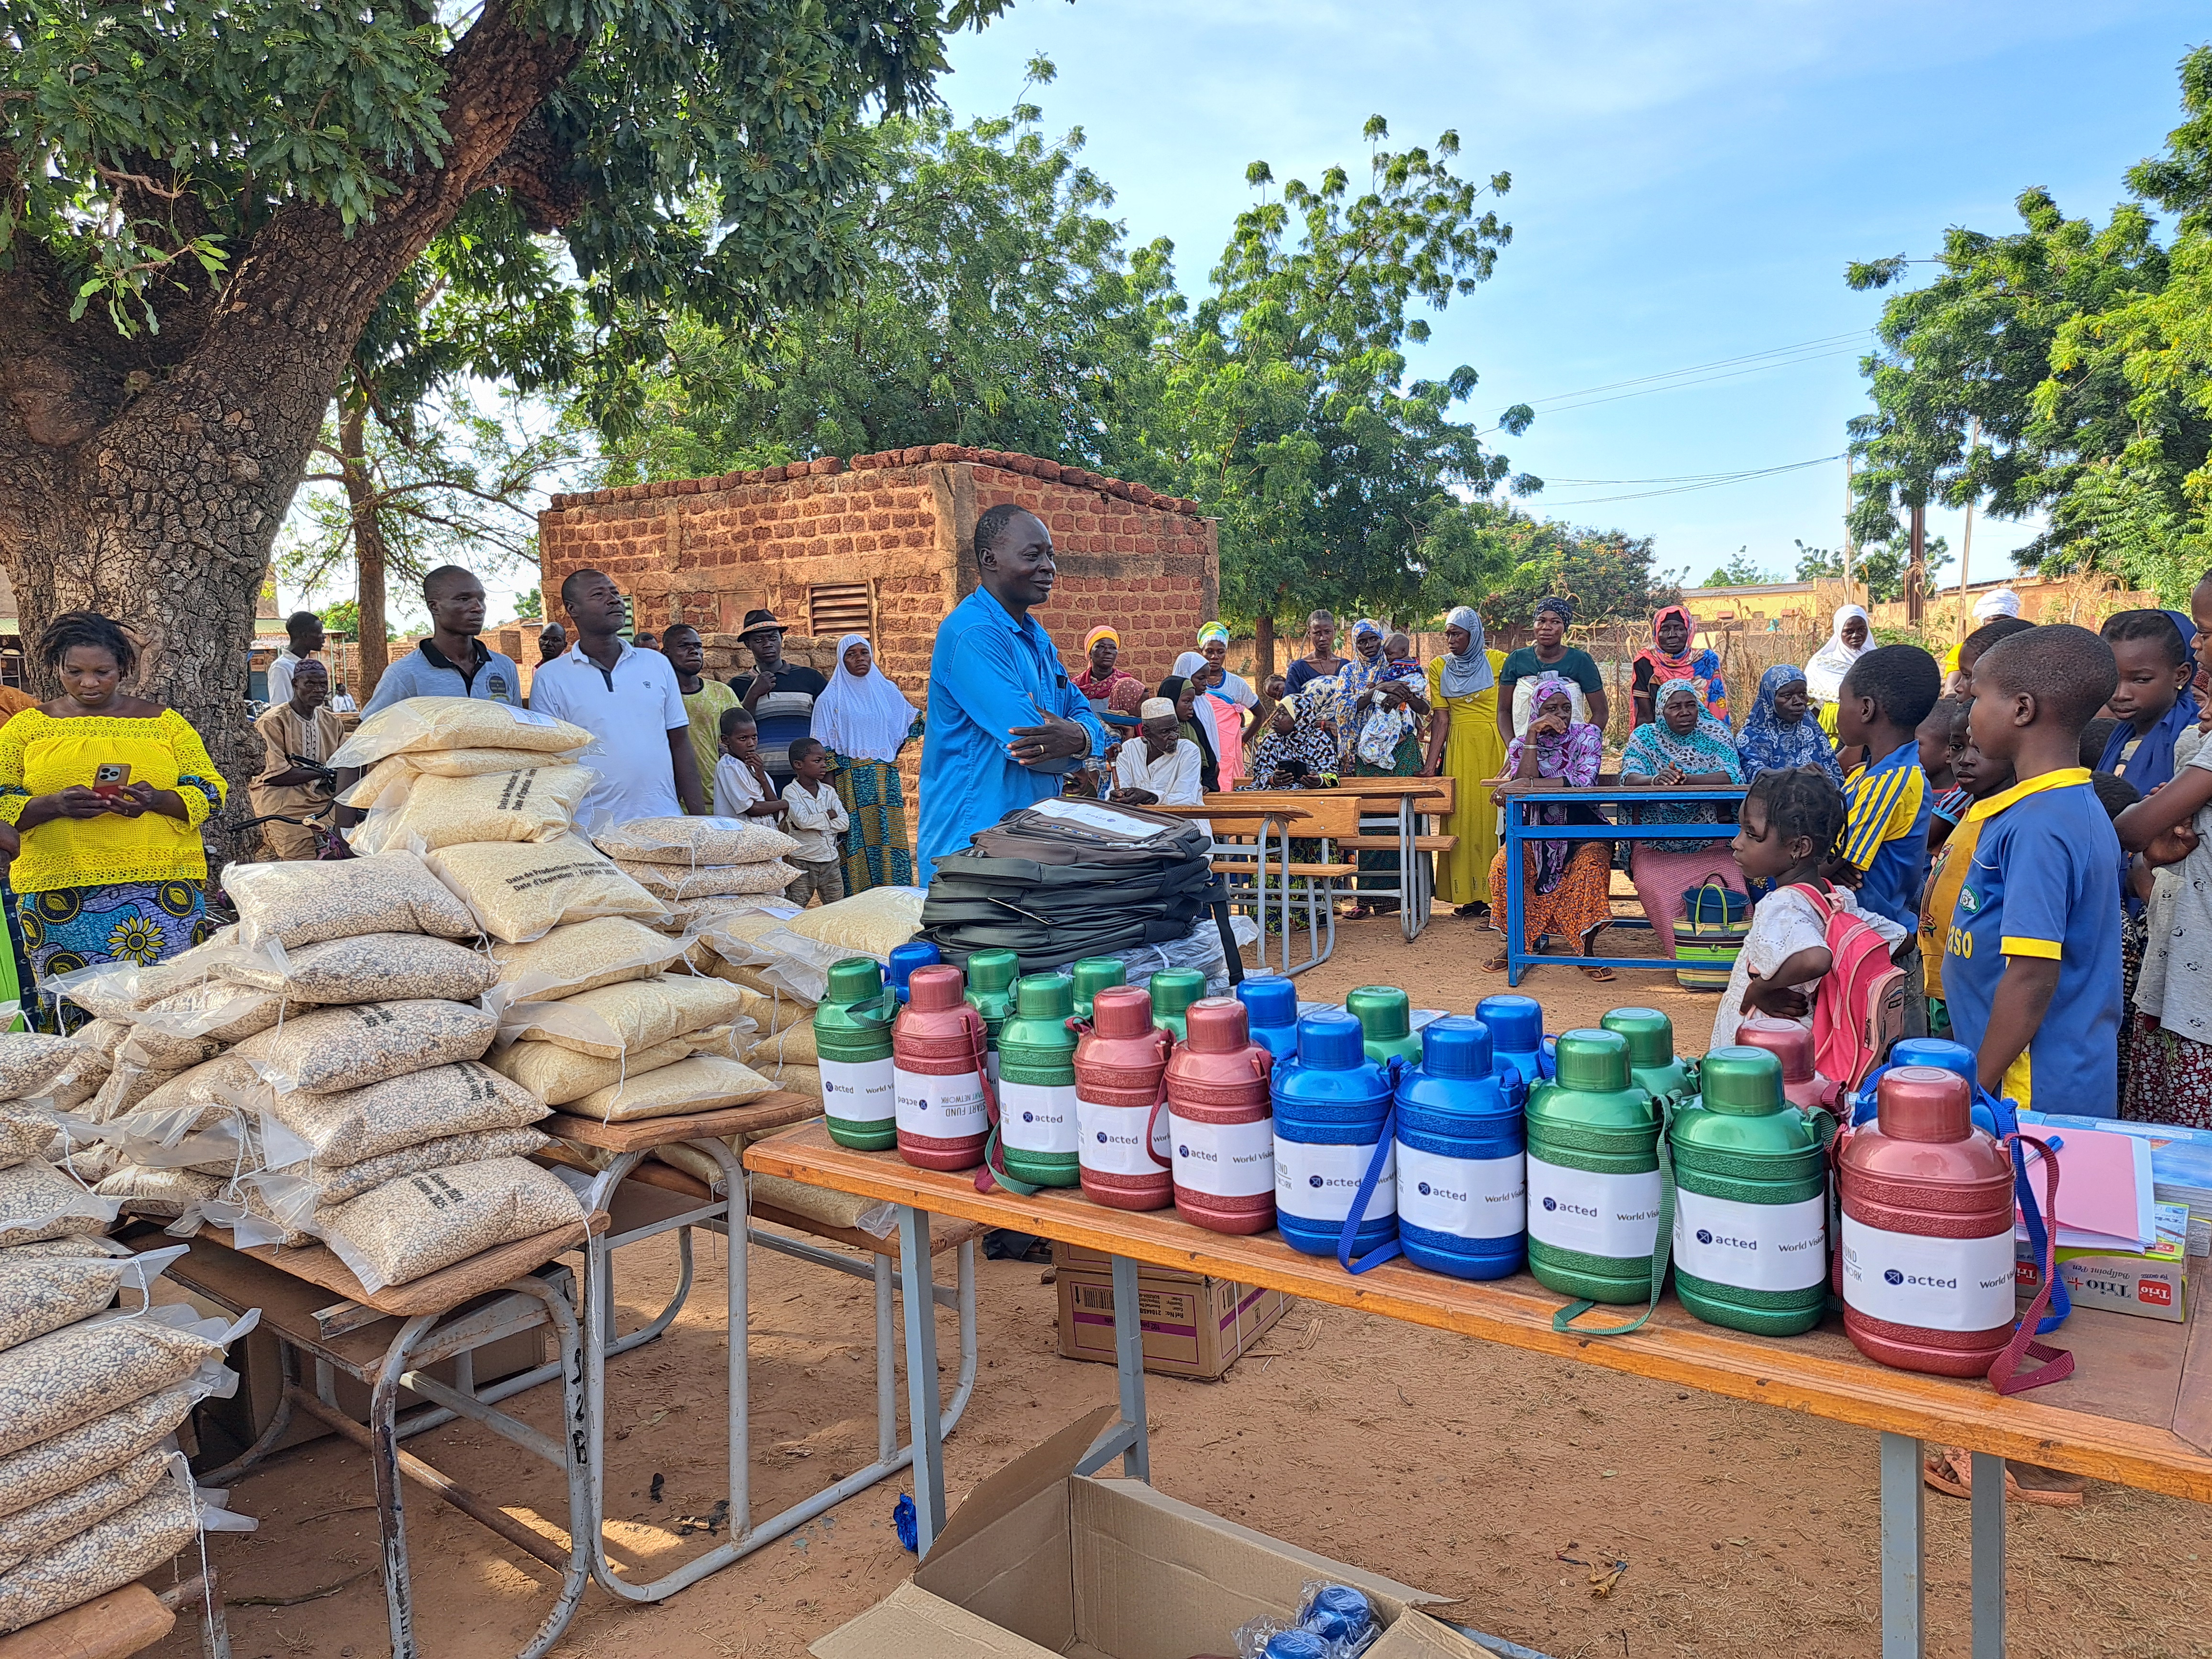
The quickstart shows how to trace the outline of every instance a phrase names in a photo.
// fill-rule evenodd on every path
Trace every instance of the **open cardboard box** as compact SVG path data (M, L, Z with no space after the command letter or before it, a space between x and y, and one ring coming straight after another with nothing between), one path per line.
M1444 1600L1286 1544L1170 1498L1138 1481L1085 1479L1073 1470L1116 1411L1110 1405L1080 1420L985 1480L961 1506L913 1577L875 1606L810 1646L818 1659L1141 1659L1235 1658L1234 1630L1260 1616L1291 1617L1305 1580L1320 1579L1353 1585L1366 1592L1386 1630L1362 1659L1485 1659L1479 1645L1418 1610Z

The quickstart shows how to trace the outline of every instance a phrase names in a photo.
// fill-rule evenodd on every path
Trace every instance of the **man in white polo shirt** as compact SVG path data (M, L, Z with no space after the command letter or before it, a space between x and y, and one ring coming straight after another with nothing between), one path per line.
M645 817L705 813L708 809L690 741L690 720L673 667L663 653L637 648L618 635L625 608L617 585L605 574L586 568L572 574L562 583L561 599L578 635L575 646L537 667L531 687L531 708L585 727L601 739L599 748L582 757L600 776L578 811L579 823L589 831Z

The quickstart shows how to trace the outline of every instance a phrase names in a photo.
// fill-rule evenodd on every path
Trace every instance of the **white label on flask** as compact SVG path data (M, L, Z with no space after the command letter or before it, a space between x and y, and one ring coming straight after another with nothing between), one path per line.
M1533 1241L1595 1256L1619 1259L1648 1258L1654 1253L1662 1197L1661 1178L1657 1170L1628 1175L1593 1172L1553 1164L1531 1154L1527 1158L1528 1231Z
M1154 1119L1151 1146L1162 1160L1157 1163L1146 1149L1146 1128L1150 1109L1109 1106L1079 1098L1079 1160L1081 1166L1103 1175L1152 1176L1166 1174L1165 1161L1170 1152L1168 1115L1164 1106Z
M1363 1146L1296 1141L1277 1136L1274 1142L1277 1207L1305 1222L1340 1222L1346 1218L1375 1154L1376 1142ZM1369 1201L1365 1219L1386 1218L1395 1214L1395 1150L1394 1142Z
M999 1084L1001 1140L1007 1148L1040 1154L1073 1155L1078 1152L1079 1113L1074 1086L1003 1083Z
M973 1071L950 1076L914 1073L900 1069L895 1071L896 1117L897 1128L933 1139L953 1139L987 1133L989 1127L980 1076Z
M1679 1188L1672 1249L1680 1268L1699 1278L1739 1289L1765 1291L1798 1291L1820 1285L1826 1275L1825 1231L1826 1200L1823 1195L1789 1204L1763 1205L1724 1200Z
M1274 1142L1270 1118L1239 1124L1221 1124L1182 1119L1170 1115L1170 1136L1174 1147L1174 1180L1191 1190L1223 1197L1249 1197L1269 1194L1275 1183Z
M821 1059L818 1063L825 1114L846 1122L878 1123L894 1121L896 1114L894 1062L889 1055L872 1061L853 1062Z
M1990 1331L2014 1323L2015 1246L2011 1230L1979 1238L1941 1238L1893 1232L1856 1221L1847 1214L1842 1218L1840 1248L1842 1285L1846 1304L1856 1311L1895 1324L1963 1333Z
M1474 1159L1444 1156L1399 1142L1395 1152L1399 1187L1397 1212L1401 1221L1434 1231L1468 1239L1507 1237L1521 1234L1526 1224L1527 1181L1524 1158L1518 1153L1505 1158Z

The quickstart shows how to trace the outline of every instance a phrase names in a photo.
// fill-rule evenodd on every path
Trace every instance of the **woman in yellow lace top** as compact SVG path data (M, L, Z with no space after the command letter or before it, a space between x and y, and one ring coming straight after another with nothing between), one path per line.
M62 696L10 718L0 730L0 822L15 826L21 842L9 873L33 969L39 981L98 962L126 959L147 965L165 959L207 937L202 889L207 872L199 827L224 799L226 787L195 730L177 712L120 691L137 664L137 648L119 624L91 612L57 617L40 641L40 658L61 683ZM41 1004L41 1023L56 1030L82 1024L79 1010Z

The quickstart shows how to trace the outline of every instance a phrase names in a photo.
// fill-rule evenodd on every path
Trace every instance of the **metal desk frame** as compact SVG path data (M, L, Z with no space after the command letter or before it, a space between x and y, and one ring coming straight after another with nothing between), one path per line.
M1602 783L1586 788L1531 788L1510 794L1505 785L1496 790L1497 805L1504 811L1503 843L1507 884L1507 915L1504 920L1508 986L1517 986L1522 974L1533 966L1599 967L1673 971L1679 966L1674 957L1541 954L1524 945L1528 843L1544 841L1680 842L1710 842L1730 838L1734 831L1726 824L1668 824L1611 823L1603 829L1586 824L1547 825L1527 823L1522 811L1523 803L1590 806L1696 804L1741 804L1747 791L1743 786L1662 790ZM1646 918L1621 918L1609 926L1650 928Z

